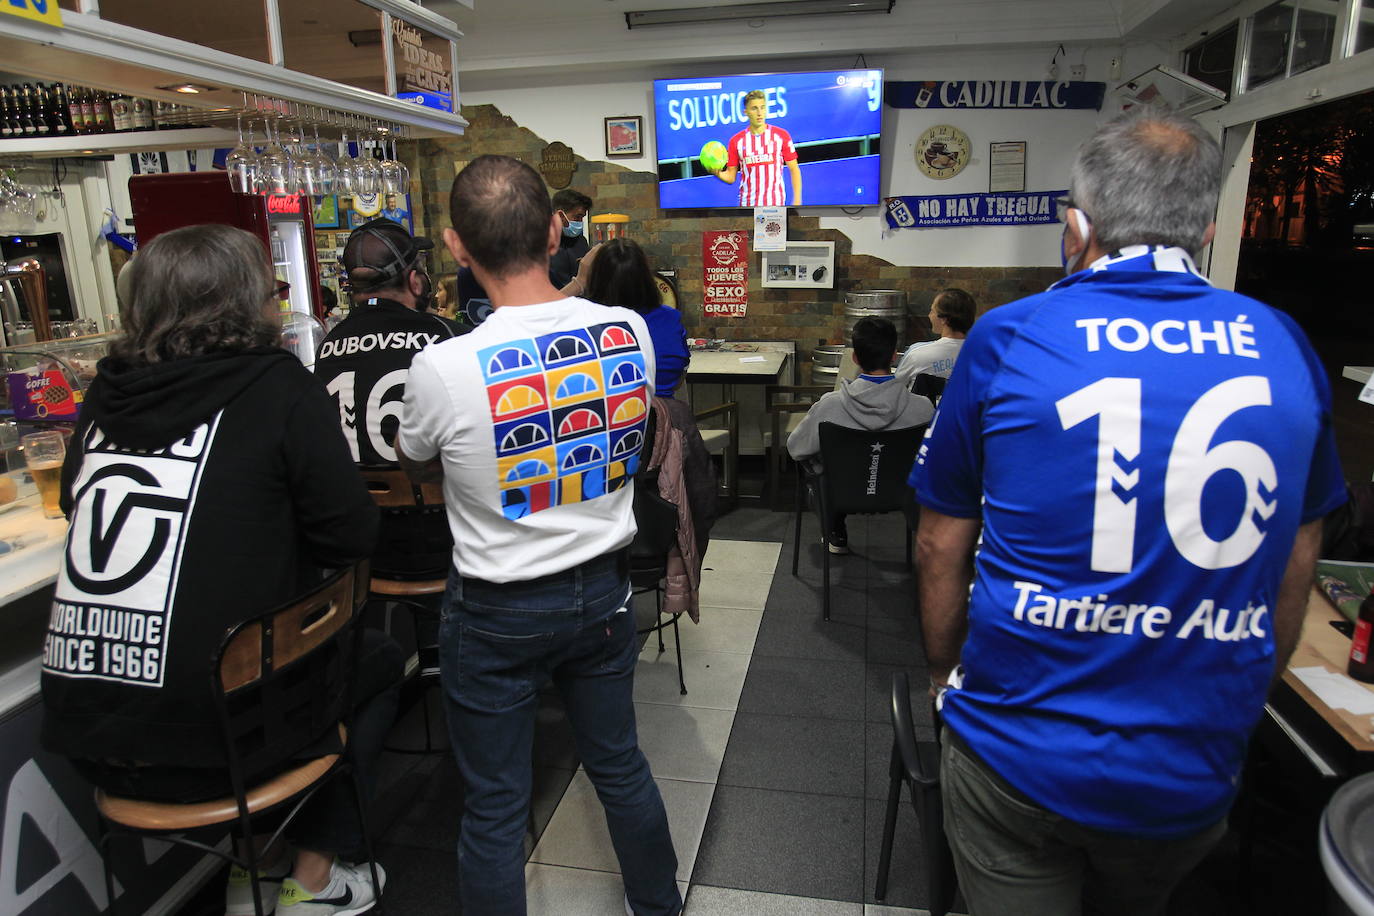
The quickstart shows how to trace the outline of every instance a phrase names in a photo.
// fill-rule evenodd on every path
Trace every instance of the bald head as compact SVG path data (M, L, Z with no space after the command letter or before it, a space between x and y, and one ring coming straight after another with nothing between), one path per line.
M484 155L472 161L455 179L450 196L450 215L453 228L471 260L492 276L502 278L533 268L547 269L550 224L553 210L543 179L528 165L508 156Z
M1162 109L1138 107L1102 125L1081 148L1072 171L1071 197L1091 222L1098 245L1107 253L1132 245L1167 245L1195 252L1205 244L1207 230L1215 216L1221 177L1221 151L1215 140L1193 120Z

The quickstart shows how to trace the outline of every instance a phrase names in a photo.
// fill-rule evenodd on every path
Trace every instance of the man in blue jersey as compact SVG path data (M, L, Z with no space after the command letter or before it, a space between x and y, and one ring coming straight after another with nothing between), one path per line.
M1254 300L1209 286L1189 256L1212 240L1221 169L1219 146L1194 122L1168 113L1138 110L1106 124L1083 146L1073 169L1063 248L1068 276L1044 293L990 311L970 331L910 478L923 509L918 542L923 620L933 688L940 692L944 720L943 775L945 815L959 879L974 916L1162 913L1171 890L1220 837L1270 682L1285 663L1299 634L1324 515L1345 500L1331 431L1329 386L1314 353L1290 318Z

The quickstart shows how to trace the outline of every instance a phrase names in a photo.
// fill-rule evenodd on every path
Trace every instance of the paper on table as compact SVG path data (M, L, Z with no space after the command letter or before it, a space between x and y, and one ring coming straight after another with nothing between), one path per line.
M1374 693L1362 686L1346 675L1329 671L1321 666L1312 666L1289 669L1330 708L1346 709L1357 715L1374 715Z
M1359 394L1359 400L1369 403L1374 403L1374 374L1366 383Z
M767 362L766 358L761 356L751 356L747 357L740 357L739 360L741 363L754 362Z

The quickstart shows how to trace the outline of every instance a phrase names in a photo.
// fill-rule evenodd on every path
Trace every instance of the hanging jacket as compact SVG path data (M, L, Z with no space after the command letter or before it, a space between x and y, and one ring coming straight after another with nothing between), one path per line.
M654 397L655 430L653 448L648 464L648 471L657 471L659 496L678 507L677 543L669 550L663 609L664 614L687 613L695 623L699 620L699 592L702 563L715 515L716 478L709 454L698 430L689 405L671 398Z

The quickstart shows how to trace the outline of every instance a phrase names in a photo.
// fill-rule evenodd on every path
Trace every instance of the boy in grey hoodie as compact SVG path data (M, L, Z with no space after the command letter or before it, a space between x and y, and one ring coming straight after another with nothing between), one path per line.
M820 470L819 424L827 422L850 428L869 430L898 429L928 424L935 412L929 398L912 394L903 384L895 382L891 367L896 349L897 337L894 325L886 319L868 317L856 322L852 334L853 358L862 372L857 378L843 382L840 390L823 395L810 409L786 442L793 460L806 463L814 470ZM829 520L828 550L833 554L848 554L847 532L843 515Z

